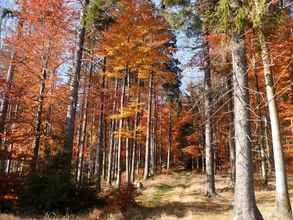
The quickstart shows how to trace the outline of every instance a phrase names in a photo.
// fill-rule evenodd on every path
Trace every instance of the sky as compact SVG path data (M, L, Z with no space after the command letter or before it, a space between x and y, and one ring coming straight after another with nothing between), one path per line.
M13 0L0 0L0 7L12 7L12 4Z
M196 39L194 38L188 38L185 33L184 31L178 31L174 33L176 35L177 41L177 49L178 47L176 54L174 54L174 57L178 59L180 63L180 67L182 70L182 82L181 91L185 91L187 86L190 82L194 82L198 81L201 77L202 75L200 71L197 68L193 67L186 67L186 65L194 55L195 51L189 48L192 46L195 46ZM0 7L13 7L13 2L16 0L0 0ZM159 8L160 1L161 0L153 0L153 1Z

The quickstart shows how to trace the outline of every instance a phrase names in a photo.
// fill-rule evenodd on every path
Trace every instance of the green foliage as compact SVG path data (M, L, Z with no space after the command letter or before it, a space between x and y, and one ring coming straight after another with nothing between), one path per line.
M248 14L249 8L246 1L243 4L236 7L231 7L231 1L229 0L219 0L216 6L215 5L215 10L211 10L205 13L204 18L204 23L210 27L211 28L215 29L217 32L224 33L230 36L234 34L239 34L245 27L248 23Z
M251 17L252 27L255 29L259 29L274 30L275 25L280 25L285 24L286 19L282 10L278 7L274 7L271 5L271 1L265 0L256 0L251 6L252 10L251 11Z
M110 15L109 10L113 4L114 1L112 0L91 0L87 9L87 11L85 21L85 25L87 26L94 25L97 30L103 30L108 26L114 21L114 18Z
M74 212L94 206L97 202L97 197L95 191L91 189L87 186L83 186L77 187L75 183L69 178L66 178L62 169L57 169L57 159L45 173L37 173L30 176L25 183L23 189L20 194L19 199L19 203L21 208L25 211L32 213L61 212L60 213Z
M190 4L190 0L163 0L162 3L166 6L171 6L178 5L185 6L189 4Z

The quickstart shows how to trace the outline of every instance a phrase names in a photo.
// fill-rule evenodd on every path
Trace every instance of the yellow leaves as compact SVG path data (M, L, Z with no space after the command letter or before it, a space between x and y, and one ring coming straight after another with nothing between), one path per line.
M183 148L182 151L184 154L194 157L197 157L201 155L202 154L200 148L198 146L194 145L190 145L190 146Z
M123 129L119 129L119 130L114 132L115 139L116 138L124 138L140 140L141 139L144 137L142 130L139 128L135 130L130 130L127 128L121 128Z
M138 75L138 79L145 80L149 78L149 74L150 74L149 70L147 70L141 69L140 71L139 69Z
M115 114L110 116L110 119L115 120L120 120L129 118L134 117L137 112L141 112L143 109L143 104L141 103L130 102L128 105L129 106L124 107L120 113L119 114Z
M123 73L114 71L112 72L106 72L105 75L110 78L122 78L126 75Z

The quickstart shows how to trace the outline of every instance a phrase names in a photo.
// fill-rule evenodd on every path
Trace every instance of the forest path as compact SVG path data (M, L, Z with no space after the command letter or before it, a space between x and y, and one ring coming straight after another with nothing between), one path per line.
M232 215L232 209L233 193L228 187L230 183L229 177L217 175L216 180L216 186L218 195L214 198L206 198L206 177L200 174L184 171L179 172L173 172L169 175L159 175L154 178L144 182L144 189L141 195L137 197L137 202L139 203L139 207L127 211L125 219L130 220L175 220L179 219L188 220L194 219L207 220L230 220ZM274 193L272 183L270 183L270 187L268 189L259 191L257 186L256 198L257 196L257 204L266 220L272 220L271 214L272 215L274 208ZM293 177L289 178L290 195L293 200Z

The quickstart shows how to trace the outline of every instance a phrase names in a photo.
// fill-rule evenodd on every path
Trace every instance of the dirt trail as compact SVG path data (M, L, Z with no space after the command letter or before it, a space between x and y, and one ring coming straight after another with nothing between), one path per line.
M137 199L139 207L128 211L125 217L129 220L142 220L147 219L152 220L174 220L178 219L189 220L193 219L208 220L230 220L232 215L232 209L233 193L228 187L230 181L228 177L220 176L216 176L216 185L218 196L214 198L207 198L205 195L206 180L205 176L188 172L182 171L180 172L175 172L170 175L164 175L156 176L153 180L149 180L144 183L145 189ZM266 220L272 220L272 216L274 209L274 192L271 185L270 189L258 191L256 192L257 204ZM291 176L290 181L290 193L292 199L293 197L293 179Z

